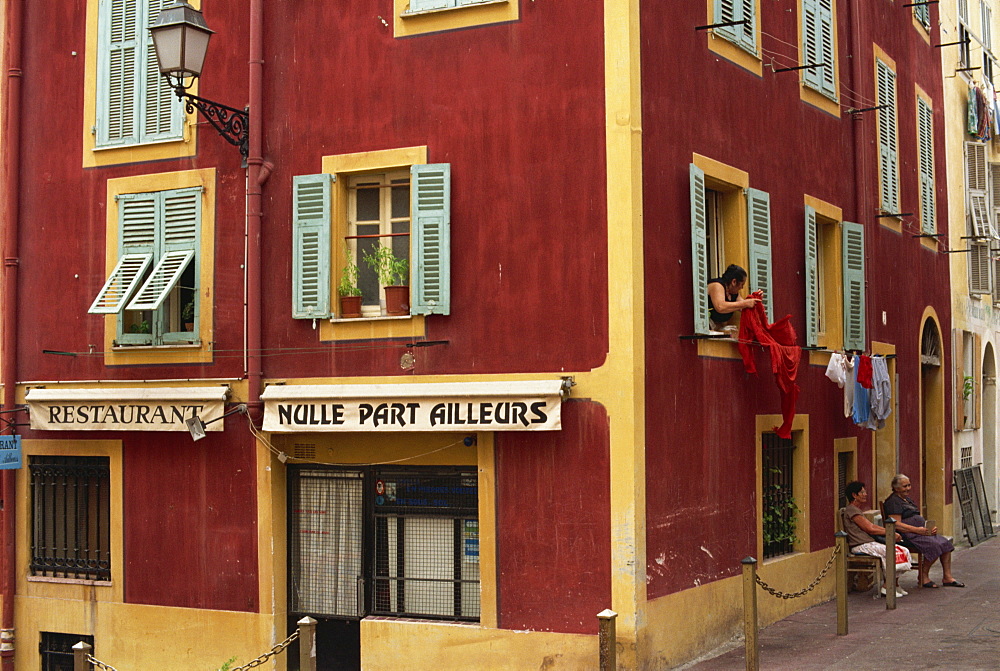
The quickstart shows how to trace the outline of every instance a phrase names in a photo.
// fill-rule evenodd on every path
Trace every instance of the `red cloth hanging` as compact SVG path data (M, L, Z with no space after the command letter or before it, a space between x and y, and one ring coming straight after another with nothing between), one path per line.
M741 354L746 371L753 374L757 372L749 343L756 341L769 350L772 368L780 394L783 424L774 429L779 437L790 438L796 403L800 389L795 381L801 356L801 347L796 345L797 335L790 323L791 315L787 315L773 324L768 324L765 310L762 302L756 302L753 308L744 309L741 315L738 348ZM758 291L750 294L749 298L762 298L762 293Z
M872 378L873 374L873 368L871 358L866 355L860 355L857 372L857 382L863 387L867 389L873 389L873 382Z

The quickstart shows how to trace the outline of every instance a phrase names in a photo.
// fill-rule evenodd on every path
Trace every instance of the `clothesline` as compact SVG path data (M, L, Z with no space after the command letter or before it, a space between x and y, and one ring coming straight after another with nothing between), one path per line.
M701 339L724 340L738 344L755 345L765 349L765 346L754 340L746 340L733 337L721 333L719 334L704 334L684 335L678 336L682 340L696 340ZM863 350L832 350L824 347L814 346L804 346L800 348L805 351L813 351L833 354L837 353L842 354L864 354ZM871 354L867 356L895 359L897 354Z

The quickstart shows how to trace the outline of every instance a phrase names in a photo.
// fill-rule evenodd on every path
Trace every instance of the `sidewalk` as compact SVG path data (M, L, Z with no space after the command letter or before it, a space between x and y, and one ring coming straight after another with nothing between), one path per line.
M906 572L898 582L910 595L897 599L896 611L886 610L884 599L871 599L871 593L850 593L848 599L849 635L837 636L835 599L808 609L773 624L760 632L760 668L768 670L810 670L929 669L969 670L1000 669L1000 537L994 537L975 547L956 547L953 558L953 573L967 588L919 589L915 570ZM694 671L745 670L744 648L742 639L717 650L718 656L681 667ZM938 563L931 570L931 579L940 585L942 572ZM773 597L759 590L758 600Z

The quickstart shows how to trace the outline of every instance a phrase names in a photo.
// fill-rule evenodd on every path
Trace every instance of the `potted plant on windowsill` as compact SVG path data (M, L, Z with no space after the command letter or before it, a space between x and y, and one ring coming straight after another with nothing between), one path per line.
M364 262L378 275L379 282L384 286L386 314L392 316L403 316L409 314L408 260L396 257L390 247L379 245L373 250L365 250L363 257Z
M191 298L183 307L181 313L181 320L185 331L194 331L194 303L195 299Z
M340 308L339 317L344 318L354 318L361 317L362 292L359 286L359 268L348 256L339 281L338 290L340 298Z

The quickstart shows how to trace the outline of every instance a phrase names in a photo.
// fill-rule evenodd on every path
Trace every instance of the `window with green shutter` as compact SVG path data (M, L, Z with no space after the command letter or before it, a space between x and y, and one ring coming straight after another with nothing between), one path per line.
M876 59L877 81L877 92L879 148L880 205L883 212L894 214L899 213L898 186L897 114L896 103L896 73L880 59Z
M805 287L806 309L806 346L815 346L819 345L820 317L819 253L818 246L819 235L816 210L807 204L805 208Z
M410 0L408 12L409 13L466 7L478 5L489 4L498 2L500 0Z
M803 78L805 84L833 100L837 100L835 50L835 31L832 0L802 0L802 21L803 65L814 65L803 70Z
M728 40L755 56L758 52L757 37L758 31L757 27L756 4L755 0L714 0L714 24L732 24L713 28L715 34Z
M155 21L160 12L172 0L101 0L98 9L97 98L95 133L97 147L122 146L181 139L183 135L184 112L182 103L159 72L148 27Z
M865 322L866 316L865 293L865 258L864 229L862 225L850 222L842 222L843 243L842 241L843 256L842 266L843 270L844 320L844 348L852 350L864 350L866 337Z
M707 334L709 330L709 300L706 286L710 276L707 240L707 222L704 171L690 163L690 191L692 254L692 278L695 334Z
M933 140L933 113L929 104L922 98L918 98L918 154L920 186L921 225L923 233L931 234L936 233L936 209L934 163Z
M158 192L123 194L117 196L119 231L119 260L89 309L90 314L114 314L118 316L116 345L150 345L174 343L192 343L198 341L198 294L200 229L203 188L196 187Z
M749 291L763 291L764 303L769 323L774 321L772 291L770 229L770 201L768 193L752 188L747 190L747 204L749 231L749 250L750 266L748 270Z
M361 293L363 318L385 317L384 280L367 261L381 249L391 251L394 258L407 263L405 281L410 287L409 315L450 314L450 164L420 164L403 169L367 174L345 174L340 182L347 212L333 213L332 184L337 183L337 176L326 174L295 177L293 191L293 317L303 319L334 317L338 314L332 303L331 271L338 273L345 263L358 266L357 287Z

